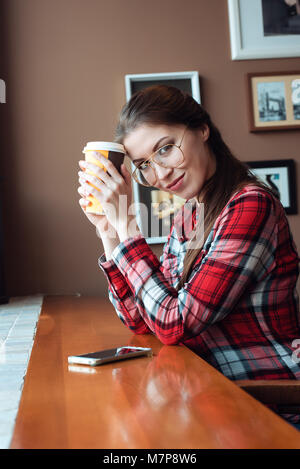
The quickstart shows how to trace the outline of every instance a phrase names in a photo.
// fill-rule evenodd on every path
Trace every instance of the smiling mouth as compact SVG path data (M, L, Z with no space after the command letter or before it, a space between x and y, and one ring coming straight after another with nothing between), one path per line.
M170 189L178 183L183 177L185 173L183 175L178 178L166 187L169 189Z

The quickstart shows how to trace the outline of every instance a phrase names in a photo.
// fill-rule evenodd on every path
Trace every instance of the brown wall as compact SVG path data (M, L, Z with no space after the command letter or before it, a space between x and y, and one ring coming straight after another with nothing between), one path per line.
M0 0L2 18L1 33L1 46L5 48L0 71L0 77L7 82L7 104L0 104L1 130L1 174L4 178L2 192L5 239L7 291L9 295L21 295L34 293L106 295L106 280L97 267L97 258L102 252L102 246L93 228L84 217L78 205L77 182L78 161L81 157L81 149L86 141L96 139L111 140L118 113L125 100L124 75L128 73L149 73L197 70L201 78L202 101L235 153L243 160L294 158L298 163L300 143L299 132L291 131L250 134L248 130L244 75L248 72L286 71L300 69L299 58L269 60L231 61L227 7L226 0L126 0ZM300 215L293 215L288 219L297 244L300 249ZM160 254L161 245L154 249ZM297 178L299 184L299 166Z

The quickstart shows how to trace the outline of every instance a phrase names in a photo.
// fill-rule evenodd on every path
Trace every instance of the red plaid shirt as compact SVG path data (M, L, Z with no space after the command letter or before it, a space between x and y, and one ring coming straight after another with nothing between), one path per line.
M280 202L264 189L249 185L234 195L219 215L194 265L188 281L178 292L175 288L181 276L188 239L185 232L181 237L175 220L159 261L142 236L131 238L119 244L112 253L112 260L106 261L104 256L100 256L99 263L109 282L109 297L122 321L136 334L154 333L164 344L185 344L230 379L300 379L300 365L294 357L293 341L300 338L300 322L298 297L296 287L299 259L284 210Z

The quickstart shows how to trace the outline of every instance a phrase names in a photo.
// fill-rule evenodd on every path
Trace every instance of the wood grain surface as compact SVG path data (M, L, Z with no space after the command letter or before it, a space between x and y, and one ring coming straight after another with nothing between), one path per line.
M300 448L300 433L262 404L249 395L184 346L164 346L152 335L134 335L122 324L109 301L100 298L78 297L45 297L26 377L12 440L10 448L112 448L132 449L223 448ZM67 359L69 355L81 354L124 345L152 347L154 357L144 357L112 363L96 367L69 365Z

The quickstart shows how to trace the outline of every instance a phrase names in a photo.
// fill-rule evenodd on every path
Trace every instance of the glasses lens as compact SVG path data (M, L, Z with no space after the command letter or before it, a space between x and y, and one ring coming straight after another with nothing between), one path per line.
M136 168L134 172L135 178L138 183L145 186L152 186L156 181L156 175L154 169L149 165L144 169Z
M180 165L182 163L184 159L183 154L180 148L177 146L173 144L168 144L170 145L166 145L161 148L156 152L154 157L154 161L161 166L166 167L176 167Z
M173 144L169 144L164 146L157 150L153 157L153 161L161 167L172 168L178 167L184 160L184 156L182 150L177 145ZM135 169L133 174L136 181L140 184L146 186L151 186L155 185L156 181L156 174L154 169L151 164L145 164L145 161L141 166Z

